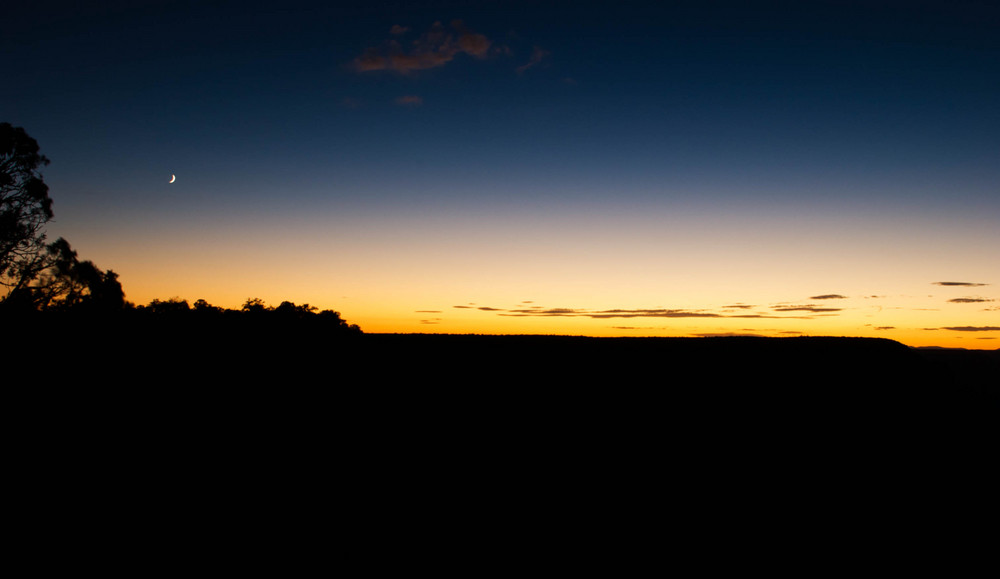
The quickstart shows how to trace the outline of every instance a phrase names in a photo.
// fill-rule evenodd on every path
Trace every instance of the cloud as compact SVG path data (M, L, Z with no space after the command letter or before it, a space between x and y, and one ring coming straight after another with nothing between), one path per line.
M794 306L772 306L773 311L783 312L806 311L816 313L836 312L843 311L843 308L828 308L809 305L796 305Z
M964 282L944 281L946 282L933 282L934 285L947 286L979 287L991 285L986 283Z
M393 25L390 30L390 34L395 35L400 35L404 34L410 30L410 28L405 26L397 25Z
M451 62L457 55L463 53L479 58L484 58L488 53L492 43L486 36L467 29L461 21L453 21L450 30L439 22L435 22L428 31L412 42L409 47L405 47L396 39L389 40L382 48L369 48L352 62L358 72L389 70L405 74L415 71L439 67ZM409 29L396 25L389 31L393 36L400 36Z
M466 28L463 22L459 20L452 21L453 28L458 32L457 43L461 51L473 56L481 58L486 56L489 52L492 42L485 35L474 32Z
M779 319L783 318L785 316L779 316L760 314L740 314L736 315L728 315L723 317L734 318L744 318L749 319L756 318ZM804 319L803 317L798 319Z
M681 310L655 309L625 310L615 309L588 313L587 316L597 319L608 318L630 318L641 317L664 318L714 318L723 317L719 314L695 311Z
M611 309L595 310L563 307L547 308L535 306L508 309L471 304L451 306L460 309L475 309L486 312L493 312L500 316L513 317L579 317L595 319L667 318L785 319L811 319L811 316L793 316L753 313L734 313L732 309L739 311L756 306L740 304L726 306L718 312L706 310L672 309L666 308L636 309ZM843 311L842 308L830 308L811 305L785 305L771 306L775 312L790 312L831 313ZM532 302L520 302L523 304Z
M536 306L526 310L495 310L498 311L507 311L508 313L499 315L516 316L567 316L586 315L578 310L566 308L554 308L544 309Z
M652 309L625 310L621 309L603 310L585 310L566 308L553 308L549 309L533 308L531 309L509 310L507 314L501 315L520 316L559 316L588 317L594 319L629 318L713 318L724 317L719 314L684 310Z
M990 299L965 297L967 298L956 298L948 300L949 303L978 303L993 302L994 300Z
M967 332L994 331L1000 331L1000 326L964 326L960 327L946 327L940 328L947 330Z
M423 105L423 100L420 96L412 95L405 95L399 97L395 99L395 104L402 106L409 106L414 107Z
M523 74L525 71L539 63L551 53L537 46L535 46L529 61L525 64L516 68L517 74Z
M823 295L813 296L808 299L816 300L839 299L846 299L847 296L845 296L838 294L825 294Z
M490 307L490 311L507 311L500 315L524 317L530 316L588 317L594 319L632 318L779 318L779 316L772 316L757 314L744 314L730 315L711 312L680 309L626 309L592 310L564 308L558 308L544 309L536 306L530 309L498 310Z

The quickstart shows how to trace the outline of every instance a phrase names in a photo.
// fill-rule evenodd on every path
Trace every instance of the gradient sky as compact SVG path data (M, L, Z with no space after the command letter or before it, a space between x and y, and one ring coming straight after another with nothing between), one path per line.
M234 308L254 296L274 305L284 300L334 309L367 332L548 333L605 336L682 336L723 334L880 336L915 345L1000 348L1000 2L657 2L377 2L146 1L42 2L6 6L0 25L0 49L5 65L0 91L0 120L24 127L53 162L43 171L55 203L48 235L66 237L82 257L119 273L128 300L138 304L174 296Z

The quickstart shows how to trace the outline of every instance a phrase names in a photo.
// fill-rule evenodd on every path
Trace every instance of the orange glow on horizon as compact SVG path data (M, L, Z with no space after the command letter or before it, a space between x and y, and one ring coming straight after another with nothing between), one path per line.
M908 345L994 349L1000 346L1000 294L993 251L981 243L984 227L950 228L956 252L923 235L928 224L875 215L864 220L833 215L805 220L786 214L762 215L761 211L723 214L574 211L534 213L512 209L450 221L437 214L354 216L349 221L321 213L308 218L276 217L271 222L231 223L212 228L198 221L178 232L161 225L139 231L67 232L81 253L118 272L128 300L138 305L173 297L237 309L250 297L275 306L284 300L339 311L344 319L369 333L532 334L602 336L701 336L705 335L848 336L888 338ZM937 285L944 280L969 281L968 286ZM118 240L129 235L135 243L121 245Z

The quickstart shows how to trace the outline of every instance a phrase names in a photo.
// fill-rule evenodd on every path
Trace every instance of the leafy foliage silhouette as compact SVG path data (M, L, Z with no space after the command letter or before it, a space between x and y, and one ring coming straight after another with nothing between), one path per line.
M25 310L78 308L87 309L120 309L125 306L124 294L116 273L111 270L102 272L92 261L80 261L66 240L61 239L46 245L45 225L53 218L52 200L39 168L49 164L49 160L41 154L38 143L21 128L0 122L0 282L5 289L0 301L4 308Z
M22 129L5 122L0 124L0 280L8 289L7 296L29 283L47 266L44 225L53 218L52 201L48 194L48 188L39 172L39 167L49 164L49 160L39 153L39 145Z
M173 297L166 300L155 299L145 306L125 307L126 312L133 311L139 319L152 323L158 320L186 321L197 327L213 326L217 328L226 327L231 329L252 327L258 330L272 329L293 330L307 332L317 331L339 335L353 335L363 333L357 324L348 324L337 311L329 310L318 311L317 307L306 304L298 305L290 301L283 301L278 307L272 307L259 298L248 298L239 309L228 309L213 305L203 299L196 300L192 308L186 299Z
M64 239L60 238L45 250L52 262L49 268L41 272L33 285L27 288L31 293L31 300L36 308L76 309L109 311L122 310L125 306L125 296L117 275L113 270L102 271L91 261L79 261L76 253Z

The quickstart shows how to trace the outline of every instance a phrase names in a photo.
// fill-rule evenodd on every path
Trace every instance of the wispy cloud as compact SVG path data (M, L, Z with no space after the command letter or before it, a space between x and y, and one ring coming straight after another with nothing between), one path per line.
M822 294L824 295L813 296L808 299L817 300L841 299L845 299L848 297L838 294Z
M942 329L954 331L969 332L994 331L1000 331L1000 326L961 326L957 327L943 327Z
M501 310L496 311L508 312L500 315L525 316L571 316L586 315L585 311L567 308L543 308L535 306L529 309Z
M460 20L452 21L450 28L437 21L429 29L406 47L398 38L406 34L410 28L395 24L389 33L397 38L389 39L382 47L371 47L353 61L354 68L360 72L387 70L398 72L403 74L443 66L451 61L458 55L463 53L479 58L486 57L493 42L484 35L471 31Z
M753 313L732 313L723 308L720 312L701 310L658 308L648 309L612 309L594 310L582 308L570 308L560 307L546 308L539 306L506 309L486 306L464 305L451 306L457 309L476 309L487 312L493 312L500 316L513 317L584 317L594 319L670 318L719 318L742 319L808 319L808 317ZM791 306L783 308L775 305L774 310L791 312L806 311L810 313L826 313L842 311L838 308L819 308L815 306ZM739 311L754 306L740 306Z
M987 286L991 284L984 283L966 282L945 281L943 282L933 282L934 285L947 286L977 287Z
M472 56L482 58L488 54L493 43L485 35L471 31L466 27L462 21L456 20L451 23L458 35L456 41L461 51Z
M398 97L395 100L396 105L405 106L415 107L423 105L423 101L422 97L415 95L406 95Z
M654 318L715 318L722 317L720 314L700 311L658 309L640 310L619 310L615 309L589 313L587 315L592 318L598 319L609 318L635 318L639 317Z
M515 69L518 74L523 74L525 71L541 62L551 53L535 45L531 56L526 64L520 66Z
M506 311L500 315L513 316L560 316L587 317L595 319L626 318L706 318L723 317L719 314L687 310L661 309L649 309L627 310L622 309L602 310L592 310L565 308L533 308L527 309L499 310L495 309L492 311Z
M993 299L979 298L966 297L964 298L956 298L948 300L949 303L980 303L993 302Z
M786 312L805 311L815 313L821 313L838 312L843 310L843 308L835 308L821 307L810 305L793 305L789 306L772 306L772 310L779 312Z
M435 325L441 323L442 318L438 317L432 318L427 318L419 320L419 323L423 325ZM443 313L439 310L418 310L414 313L427 314L440 314Z

